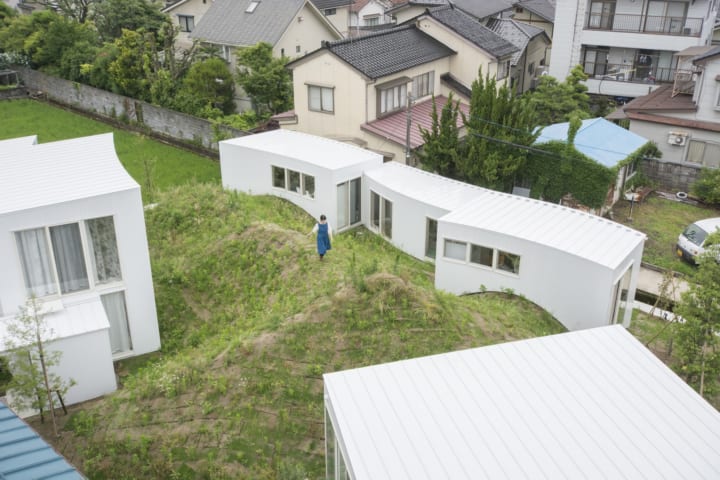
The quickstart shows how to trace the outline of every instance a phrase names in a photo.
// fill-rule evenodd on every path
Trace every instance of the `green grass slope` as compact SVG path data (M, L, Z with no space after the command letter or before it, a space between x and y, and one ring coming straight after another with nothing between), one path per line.
M314 222L307 214L281 199L224 192L216 185L201 185L162 193L157 207L147 211L147 224L163 346L162 353L118 364L122 388L113 395L72 408L70 416L61 416L64 431L55 446L91 479L190 478L315 479L324 476L323 373L423 355L560 332L564 330L548 313L520 298L500 293L457 297L433 289L433 267L403 254L381 238L363 229L337 236L332 249L322 263L316 257L313 238L306 236Z

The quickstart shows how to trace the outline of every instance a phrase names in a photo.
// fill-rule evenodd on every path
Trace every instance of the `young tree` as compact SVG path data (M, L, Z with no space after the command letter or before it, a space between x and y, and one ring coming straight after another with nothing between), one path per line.
M170 22L168 16L161 12L161 3L150 0L103 0L95 5L95 13L93 18L103 41L111 41L122 36L124 30L131 30L136 31L141 29L147 32L158 33L164 25Z
M182 109L188 113L199 115L208 108L215 109L221 114L227 115L233 113L235 109L234 99L234 81L231 73L227 66L226 62L219 58L209 58L192 65L183 81L183 86L179 95L185 104Z
M466 154L461 157L458 165L460 177L470 183L501 190L508 190L512 185L514 175L525 159L528 151L522 147L531 145L537 137L538 133L534 131L536 115L524 97L516 97L505 83L499 89L495 79L485 75L485 79L480 71L478 77L473 83L468 117L461 113L467 130L466 145Z
M147 74L147 68L152 62L150 49L142 31L123 30L122 36L114 41L118 52L117 57L108 65L108 73L113 84L119 88L119 93L136 99L150 101L149 80Z
M703 168L700 173L699 177L691 188L692 192L704 202L714 204L720 204L720 169Z
M73 20L79 23L83 23L90 18L89 17L93 5L98 3L103 0L42 0L39 3L47 8L54 9L58 11L64 16Z
M48 349L48 345L54 338L54 333L45 322L42 310L42 302L32 296L20 310L14 320L8 323L7 328L6 348L12 352L11 370L12 376L7 388L11 395L13 408L20 410L30 409L39 410L49 410L53 425L55 435L58 436L57 426L54 412L55 406L53 391L63 396L74 383L72 379L63 379L51 371L54 367L60 364L61 352Z
M273 57L272 47L269 43L261 42L253 46L240 50L237 55L238 67L238 83L252 100L259 115L268 112L273 114L291 109L293 105L293 99L292 82L290 73L285 67L288 57L277 58Z
M587 91L587 87L582 83L588 78L581 65L576 65L571 71L569 75L563 83L550 76L542 76L537 89L527 94L530 104L545 125L561 122L569 121L572 116L576 116L582 119L589 118L591 114L590 109L590 101Z
M703 396L710 398L717 393L718 379L720 375L720 340L717 335L720 330L720 264L718 260L720 241L720 231L708 236L705 242L706 250L700 257L698 270L694 280L689 289L681 295L681 301L674 311L685 320L675 324L674 351L678 361L676 370L685 380Z
M447 177L455 178L457 174L457 164L461 149L461 143L457 123L459 115L459 102L454 101L452 91L438 116L436 100L433 95L432 124L430 131L419 126L424 143L423 147L419 154L422 166L426 169Z

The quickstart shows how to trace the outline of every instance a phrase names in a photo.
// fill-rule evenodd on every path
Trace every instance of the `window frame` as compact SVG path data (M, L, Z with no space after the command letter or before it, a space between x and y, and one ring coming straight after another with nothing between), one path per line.
M710 158L718 158L717 153L720 153L720 143L708 140L692 138L689 138L685 154L685 162L692 165L704 168L710 168L715 169L720 168L720 161L718 161L717 165L708 163ZM698 154L701 155L698 162L691 160L691 156L697 149L696 145L702 145L702 153ZM708 152L709 149L718 150L715 156L710 152Z
M336 8L327 8L323 10L324 17L325 16L331 16L336 14L337 13Z
M314 200L316 196L316 185L315 176L301 171L275 165L271 165L271 184L272 188L280 190ZM308 180L312 181L312 191L308 190ZM279 185L281 179L283 185Z
M426 258L432 259L434 261L437 257L437 253L438 239L437 235L438 223L437 219L426 217L425 249L424 253Z
M308 109L313 112L316 112L330 114L334 114L334 91L335 87L330 87L312 84L308 84ZM313 89L318 89L319 97L318 96L319 106L315 108L313 106L312 98L312 93ZM323 93L328 90L330 91L331 104L329 108L325 108L323 100L325 98Z
M195 26L194 21L194 16L190 15L178 14L178 20L181 32L190 33L194 30ZM189 22L193 22L191 26Z
M361 177L357 177L340 183L336 185L337 201L338 212L337 219L337 226L338 230L351 227L362 223L362 184ZM344 203L339 202L341 194L345 196ZM344 212L341 212L341 206L344 207ZM355 198L352 197L355 192ZM345 222L341 221L345 218Z
M371 228L382 236L388 239L392 239L393 209L393 202L385 197L372 190L370 191L371 203L371 209L370 224ZM388 205L389 207L389 216L388 213Z
M422 74L413 77L412 84L412 92L411 94L413 99L417 99L434 94L434 71L429 71ZM418 87L419 83L423 87L421 92L421 87Z
M402 110L407 107L408 93L408 84L412 83L413 79L406 76L404 76L377 86L376 87L376 117L380 118ZM386 109L388 92L398 89L397 95L398 99L398 105L389 110ZM393 100L396 95L393 93Z
M467 263L468 242L454 239L445 238L443 242L443 258L454 261L465 263ZM448 255L448 244L463 245L463 251L464 253L462 258L451 256Z
M477 244L469 241L459 240L452 238L443 238L442 247L443 248L442 255L446 260L455 262L464 263L474 267L501 274L515 277L519 277L520 273L520 266L522 255L510 252L500 248ZM464 259L447 256L447 242L459 244L465 244L465 252ZM473 248L484 249L491 252L491 264L483 263L473 260ZM502 254L506 257L510 256L518 258L512 270L505 268L500 264Z
M510 60L506 60L501 62L498 62L497 67L496 80L501 80L505 79L509 76L510 72Z

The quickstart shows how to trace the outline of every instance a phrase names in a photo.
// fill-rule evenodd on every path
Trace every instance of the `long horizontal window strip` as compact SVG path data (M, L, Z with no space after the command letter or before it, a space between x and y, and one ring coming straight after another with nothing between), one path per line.
M443 246L443 256L449 259L461 261L491 269L495 271L501 271L519 276L521 255L519 255L502 250L480 245L470 243L469 256L468 261L468 243L462 241L450 239L445 239Z
M283 189L288 191L294 193L311 198L315 198L315 180L314 176L297 171L276 166L272 166L272 183L273 187Z

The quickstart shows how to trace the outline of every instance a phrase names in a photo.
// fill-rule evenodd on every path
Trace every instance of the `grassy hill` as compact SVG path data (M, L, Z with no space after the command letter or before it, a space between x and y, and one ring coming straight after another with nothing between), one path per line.
M71 408L70 416L59 416L64 425L56 447L90 478L189 478L226 479L249 478L314 479L324 477L323 373L429 354L560 332L565 329L549 315L528 301L502 293L457 297L433 289L433 267L400 252L377 236L363 229L337 236L332 250L321 263L316 257L313 238L307 236L314 222L309 216L284 200L224 192L217 185L200 185L161 192L158 206L146 214L163 349L160 353L117 364L121 387L114 395Z

